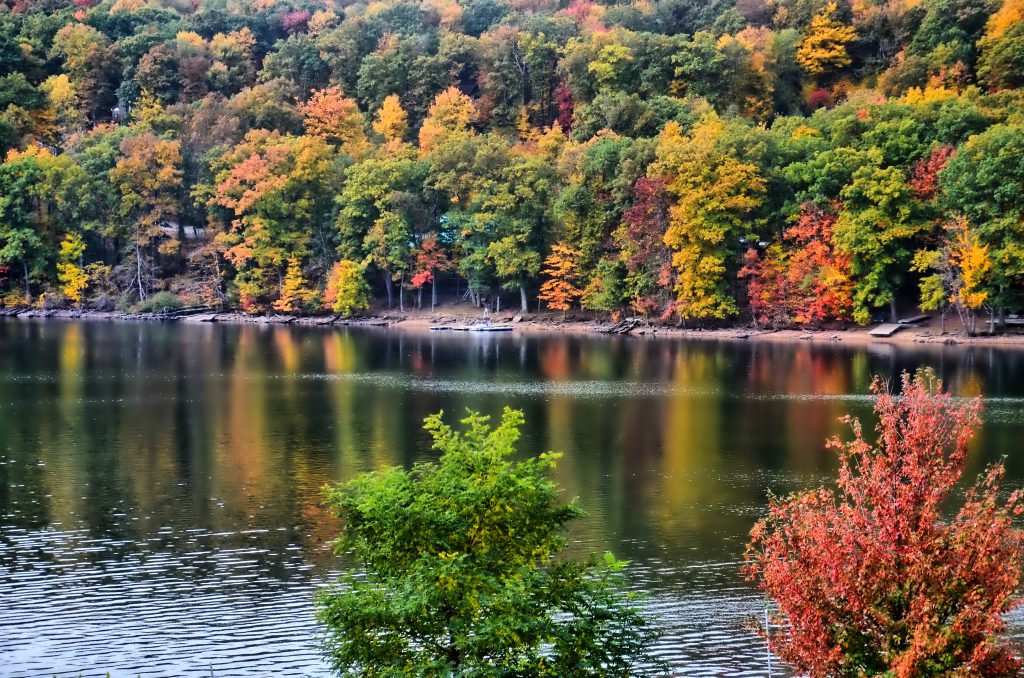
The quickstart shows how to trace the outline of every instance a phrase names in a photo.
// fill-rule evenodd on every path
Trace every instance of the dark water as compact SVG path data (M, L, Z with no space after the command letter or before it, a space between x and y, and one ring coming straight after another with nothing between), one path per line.
M506 404L526 411L525 451L564 450L557 480L590 514L572 533L577 551L610 549L631 561L630 578L648 597L666 632L659 650L683 676L767 675L764 645L744 629L745 620L764 611L764 602L737 572L748 529L764 510L766 489L782 492L828 480L835 465L821 443L842 428L835 420L846 412L868 416L870 378L931 364L960 395L987 394L986 422L971 459L972 472L1006 454L1011 487L1024 482L1024 352L948 347L851 349L841 345L713 343L548 336L415 334L392 331L9 321L0 324L0 674L17 676L88 675L244 676L326 674L317 653L310 595L335 566L327 544L339 525L320 505L320 487L368 469L407 463L427 455L420 420L441 408L454 415L469 407L496 414ZM1024 618L1013 617L1016 636Z

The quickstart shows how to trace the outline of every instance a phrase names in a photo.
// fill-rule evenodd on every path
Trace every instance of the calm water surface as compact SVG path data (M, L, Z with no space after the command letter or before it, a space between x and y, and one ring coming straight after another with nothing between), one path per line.
M766 506L765 491L784 492L829 480L835 464L822 441L843 429L836 419L847 412L868 417L870 376L933 365L960 395L986 394L985 425L971 458L972 473L1006 454L1010 487L1024 485L1024 352L976 348L724 343L549 336L420 334L396 331L242 326L118 324L0 321L0 674L16 676L90 675L205 676L326 675L316 650L310 595L338 567L327 545L340 526L321 506L321 486L364 471L429 457L421 419L440 409L455 415L470 407L496 415L506 403L527 414L523 451L562 450L558 481L590 514L573 530L574 550L610 550L632 561L629 577L659 615L665 634L659 650L682 676L768 675L764 646L743 627L750 615L763 614L764 602L737 572L747 533ZM1014 635L1024 635L1024 616L1013 617Z

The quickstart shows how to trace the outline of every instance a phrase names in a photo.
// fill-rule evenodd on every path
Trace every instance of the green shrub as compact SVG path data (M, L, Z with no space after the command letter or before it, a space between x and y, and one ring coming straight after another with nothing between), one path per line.
M437 463L421 463L408 471L397 467L369 473L329 490L328 501L346 521L338 549L352 553L363 569L343 576L341 585L319 591L316 611L327 632L324 648L335 672L342 675L523 676L629 676L638 663L655 664L647 649L657 634L633 597L623 591L622 563L610 555L581 562L563 557L565 524L583 515L575 503L563 503L550 474L559 455L549 453L521 461L514 460L522 413L506 409L498 427L491 428L487 418L470 412L460 433L443 423L440 414L427 417L425 426L441 456Z
M139 313L157 313L169 310L174 310L182 308L184 304L180 298L174 293L166 291L162 291L153 295L135 306L135 311Z

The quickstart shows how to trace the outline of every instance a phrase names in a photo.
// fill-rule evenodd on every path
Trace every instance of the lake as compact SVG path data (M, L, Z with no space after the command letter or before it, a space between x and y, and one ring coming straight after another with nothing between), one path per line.
M967 347L720 342L549 335L433 333L392 330L11 320L0 322L0 674L16 676L90 675L203 676L327 675L317 650L310 596L338 567L328 545L340 524L322 505L322 486L368 470L432 457L421 420L442 408L452 419L470 408L497 415L505 404L525 411L523 454L559 449L558 483L589 513L571 532L574 553L609 550L630 561L630 585L644 591L666 634L657 649L682 676L768 675L765 645L745 627L752 616L764 614L765 600L737 573L749 529L765 510L767 491L785 492L830 481L836 460L823 441L844 428L836 419L847 413L870 418L869 384L875 373L889 378L924 365L933 366L959 395L986 394L985 426L973 445L969 474L1007 454L1008 487L1024 485L1024 351ZM1024 633L1024 615L1013 615L1013 635Z

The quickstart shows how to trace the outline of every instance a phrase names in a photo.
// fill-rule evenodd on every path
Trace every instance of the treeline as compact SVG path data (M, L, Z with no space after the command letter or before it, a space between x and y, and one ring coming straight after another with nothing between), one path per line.
M616 4L538 0L436 0L339 4L283 0L72 0L8 0L0 14L0 285L4 303L128 308L167 292L186 302L235 306L250 312L355 312L376 293L395 306L429 304L440 276L478 303L505 294L505 305L569 307L699 321L748 317L776 325L870 320L904 298L936 310L956 309L970 326L978 312L1015 313L1024 305L1024 89L1024 0L880 0L852 3L823 0L645 0Z

